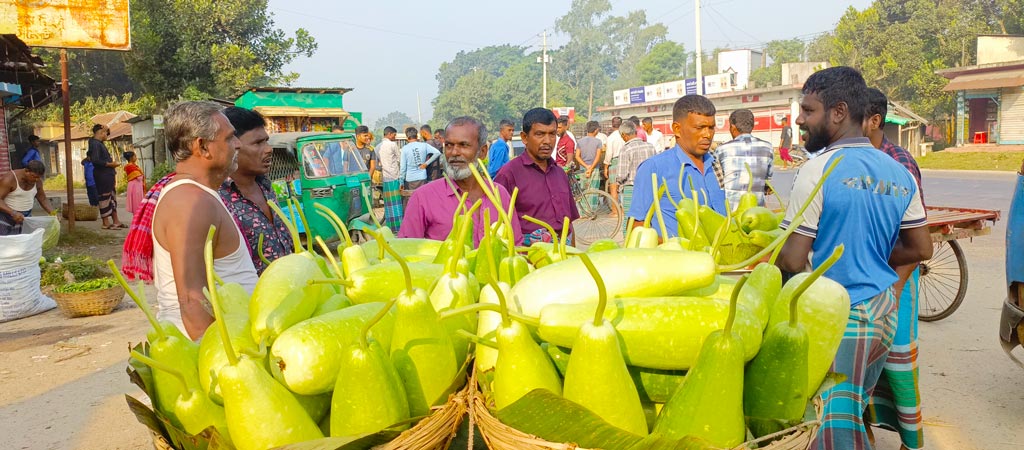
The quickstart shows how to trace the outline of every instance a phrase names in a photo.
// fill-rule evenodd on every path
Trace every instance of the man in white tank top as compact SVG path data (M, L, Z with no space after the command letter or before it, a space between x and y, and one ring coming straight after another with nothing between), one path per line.
M43 189L43 176L45 172L45 167L41 161L34 160L28 162L25 168L0 174L0 236L16 234L21 234L21 225L25 217L30 216L36 200L47 213L52 214L52 210Z
M220 106L211 102L184 102L171 106L165 113L165 133L169 148L176 162L176 175L162 191L153 216L154 261L153 266L159 306L158 318L175 323L193 339L199 339L214 319L202 290L207 285L203 249L210 226L215 224L217 232L214 237L214 269L225 282L238 282L251 293L258 278L246 246L234 220L220 199L217 190L229 174L234 171L240 142Z

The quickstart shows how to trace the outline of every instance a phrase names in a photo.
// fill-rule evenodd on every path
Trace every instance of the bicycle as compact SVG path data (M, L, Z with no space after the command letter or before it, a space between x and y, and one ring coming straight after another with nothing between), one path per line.
M579 213L580 217L573 222L573 230L578 245L590 244L599 239L608 238L615 239L620 237L624 213L619 203L606 191L589 187L586 180L583 180L583 172L575 171L569 174L571 192Z

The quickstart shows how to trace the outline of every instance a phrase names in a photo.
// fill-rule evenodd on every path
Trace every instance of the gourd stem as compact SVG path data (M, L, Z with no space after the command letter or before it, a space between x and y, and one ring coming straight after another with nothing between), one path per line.
M481 337L462 329L456 329L456 335L465 338L470 341L476 344L481 345L495 349L498 349L498 344L491 340L485 339Z
M339 239L342 239L342 234L341 230L333 220L326 214L318 210L314 212L322 217L334 230Z
M599 272L588 255L584 254L580 254L579 257L595 282L598 290L598 302L593 322L594 327L599 326L604 322L604 315L607 305L607 293L606 286Z
M693 207L693 213L694 223L693 236L697 236L699 232L702 233L702 230L700 228L699 205L697 197L697 191L693 188L692 184L692 180L690 180L691 190L691 200ZM701 250L696 248L695 247L698 239L693 239L690 244L690 250Z
M272 201L268 201L267 204L288 229L293 241L295 249L295 253L298 253L302 251L300 237L297 228L294 223L290 220L276 203Z
M571 226L570 221L568 217L563 217L563 227L561 235L559 240L558 249L562 260L565 260L567 256L567 252L566 245L569 230Z
M402 268L406 286L406 291L408 295L412 295L415 289L413 283L411 271L406 260L385 241L382 233L376 233L371 231L367 231L378 241L378 246L391 255L399 264Z
M465 242L472 216L482 205L482 200L478 199L466 213L457 232L458 234L455 243L455 248L452 253L451 258L448 264L450 272L449 275L453 277L457 274L457 263L463 254L466 243Z
M501 313L500 305L485 303L478 303L457 308L449 309L438 313L439 320L445 320L462 315L476 313L480 311L491 311ZM528 316L524 314L512 311L508 311L508 315L513 319L521 323L535 327L539 327L540 324L539 319ZM496 291L500 294L502 292Z
M551 225L541 220L532 217L528 215L524 215L522 218L527 221L533 223L546 229L551 235L553 239L557 235Z
M797 326L797 302L801 295L830 268L839 260L844 252L844 245L840 244L835 248L830 256L823 262L806 278L800 284L793 293L793 296L790 302L790 317L789 324L792 328Z
M506 225L506 230L508 241L508 257L515 257L515 235L511 223ZM515 207L519 191L518 186L513 189L510 198L510 205L508 215L511 220L515 213Z
M238 364L238 358L231 344L228 328L223 316L218 294L214 285L213 278L214 269L213 268L213 240L216 230L216 226L211 224L204 246L204 260L206 267L207 282L210 296L210 300L216 321L219 324L222 343L225 348L225 353L231 366Z
M318 234L315 238L322 251L323 251L330 264L331 272L339 279L344 279L344 273L333 254L319 235Z
M732 211L727 197L725 203L726 214L724 223L716 232L712 247L711 255L715 259L716 265L720 257L719 250L726 234L731 226L732 220Z
M747 185L748 183L747 191L745 192L749 193L752 193L753 178L752 177L752 171L750 166L749 163L744 163L745 169L748 176Z
M670 194L666 196L668 200L673 206L675 208L678 210L680 205L672 198L671 194ZM662 177L662 185L666 188L666 192L667 192L668 184L666 177Z
M748 259L739 263L727 266L720 266L718 269L719 273L742 269L750 265L755 263L782 244L797 228L804 220L802 216L799 216L791 223L789 228L782 234L767 246Z
M319 284L332 284L341 285L347 287L352 287L353 283L350 281L342 279L312 279L307 282L308 285Z
M288 199L294 203L293 210L297 213L298 217L302 224L307 236L307 251L311 253L314 251L313 242L312 238L314 235L313 230L309 226L309 224L302 208L299 207L299 199Z
M507 300L502 291L497 283L497 268L495 264L493 247L489 241L485 248L487 261L489 272L489 278L488 283L495 292L499 300L499 304L502 322L503 327L507 327L511 326L511 321L509 315ZM489 238L490 234L489 228L486 232ZM485 215L488 215L488 210L485 210Z
M775 265L778 257L781 253L781 252L784 247L784 241L776 246L771 255L769 259L768 264ZM802 224L802 217L800 220Z
M264 233L260 233L258 240L257 250L258 256L265 265L269 265L270 261L265 257L263 249L264 237L265 237Z
M507 227L511 227L511 221L500 200L496 186L485 171L482 178L481 171L477 169L476 164L468 164L467 166L477 182L481 187L484 194L491 202L494 207L498 211L500 220L505 223ZM484 224L489 227L491 223Z
M334 211L324 205L318 203L314 203L314 207L328 216L332 224L341 231L340 235L345 241L345 247L353 246L350 233L346 225Z
M159 322L145 298L140 296L129 284L115 264L112 259L107 262L108 267L119 283L124 288L126 292L143 312L161 340L167 337L163 329L159 326ZM137 292L143 292L141 289Z
M633 233L634 225L636 220L632 217L629 217L626 224L626 235L624 243L627 247L629 242L630 242L630 238Z
M359 343L362 349L367 349L369 345L367 337L372 327L376 325L387 314L397 301L397 297L389 301L383 306L379 312L363 325L359 335Z
M651 174L652 186L652 190L654 194L653 203L653 208L657 210L657 214L659 219L659 226L661 233L661 239L666 240L669 238L666 227L663 212L660 203L661 188L660 190L656 172Z
M130 353L131 357L148 366L154 369L163 371L173 376L181 383L184 392L189 392L190 388L188 385L184 376L180 370L170 365L147 356L135 350L131 350Z
M726 336L730 335L733 324L735 320L739 293L747 281L749 275L745 273L738 281L732 292L730 299L730 304L728 317L723 331Z
M361 196L366 205L372 205L372 202L368 192L360 187ZM370 215L371 219L374 224L378 229L383 227L376 215L371 212Z
M772 185L769 180L765 180L766 185L772 192L774 194L782 209L785 210L787 206L783 201L779 193L778 192Z
M655 212L655 207L653 201L650 207L649 207L644 219L643 224L644 227L649 228Z

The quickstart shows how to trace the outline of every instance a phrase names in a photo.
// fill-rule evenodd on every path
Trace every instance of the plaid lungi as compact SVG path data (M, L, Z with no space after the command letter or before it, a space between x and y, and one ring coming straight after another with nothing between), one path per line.
M824 405L822 425L811 448L822 450L862 450L870 448L863 418L868 402L880 375L895 334L897 307L890 288L882 293L851 308L847 325L835 359L830 370L845 375L848 379L823 393Z
M385 224L393 232L397 234L401 224L404 212L403 201L400 188L401 188L401 180L383 181L383 199L385 220Z
M529 233L524 233L524 245L529 246L537 242L542 242L551 243L558 242L559 236L552 237L550 233L544 228L540 228ZM572 245L573 233L570 231L566 239L567 245ZM561 230L556 230L557 234Z
M628 215L633 194L633 185L619 186L620 191L618 198L623 210L623 236L626 237L629 231L627 228L629 220L629 216Z
M918 384L919 370L917 361L918 349L919 268L915 270L905 285L900 297L896 330L892 348L883 366L883 370L870 401L867 420L872 424L899 433L903 445L911 450L923 449L923 434L920 393Z
M588 178L585 170L580 170L578 173L581 185L584 190L589 189L600 189L602 178L601 171L596 167L592 172L590 177ZM597 209L601 205L603 198L597 195L587 196L587 207L592 211Z

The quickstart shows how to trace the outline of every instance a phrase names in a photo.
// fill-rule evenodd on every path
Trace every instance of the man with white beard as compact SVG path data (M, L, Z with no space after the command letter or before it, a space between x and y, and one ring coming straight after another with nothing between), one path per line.
M480 120L464 116L452 120L445 128L444 154L447 164L444 169L444 178L432 181L416 190L409 201L398 236L402 238L424 238L443 240L450 234L453 224L453 216L463 194L468 194L462 209L468 210L479 198L483 204L473 215L474 232L474 248L484 236L484 211L488 209L491 223L499 221L500 215L469 168L471 164L476 165L478 172L482 174L486 173L486 167L480 164L479 159L486 156L487 129ZM510 194L501 184L493 184L506 212L510 207ZM516 245L523 245L523 239L519 220L511 220Z

